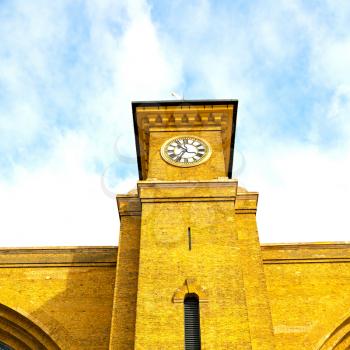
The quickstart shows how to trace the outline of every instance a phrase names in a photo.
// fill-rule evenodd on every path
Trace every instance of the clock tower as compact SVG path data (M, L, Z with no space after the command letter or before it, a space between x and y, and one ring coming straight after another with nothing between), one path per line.
M121 225L110 344L110 349L133 350L212 350L233 349L270 350L274 349L271 317L256 225L256 213L258 194L241 189L231 173L238 101L234 100L136 102L132 103L140 180L135 191L117 197Z

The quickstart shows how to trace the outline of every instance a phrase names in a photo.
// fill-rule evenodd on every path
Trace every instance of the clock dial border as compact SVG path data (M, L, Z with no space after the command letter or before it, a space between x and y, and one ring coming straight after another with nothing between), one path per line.
M212 149L210 145L207 141L200 137L191 135L178 135L167 140L163 143L161 147L160 152L162 159L168 163L169 164L180 167L193 167L202 164L208 160L211 157L212 153ZM205 150L204 156L199 159L199 160L189 163L184 163L177 161L176 161L170 157L167 153L167 146L171 144L173 142L179 139L191 139L196 140L199 142L204 146Z

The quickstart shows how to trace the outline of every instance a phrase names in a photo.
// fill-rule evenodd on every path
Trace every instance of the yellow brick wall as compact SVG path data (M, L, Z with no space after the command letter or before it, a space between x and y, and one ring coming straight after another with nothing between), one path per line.
M247 316L244 303L244 295L235 234L232 229L234 203L216 202L214 203L164 203L143 204L139 279L137 309L137 318L136 349L180 349L184 347L184 323L183 304L172 304L172 297L177 288L182 287L186 279L193 278L209 293L208 303L202 303L200 308L203 349L223 349L240 345L242 349L249 349L249 333L247 327ZM192 235L192 251L188 250L187 227L191 227ZM230 211L232 216L225 216ZM216 225L221 222L220 228Z
M153 183L141 182L139 186L142 208L139 273L137 304L136 335L136 350L150 349L180 349L184 347L184 322L183 303L173 303L172 299L176 291L183 286L187 279L195 279L197 284L207 293L207 302L200 303L202 349L240 349L269 350L273 349L272 334L269 306L266 297L266 289L254 214L250 214L249 199L239 206L242 211L239 220L235 213L234 190L237 184L233 181L224 180L217 182L199 183L195 186L190 183ZM188 227L191 227L192 251L188 245ZM186 184L192 190L187 191Z
M343 244L301 244L297 245L263 246L264 265L272 314L277 350L302 350L319 349L326 339L333 336L332 345L328 344L324 349L349 349L349 343L345 346L335 346L342 336L331 335L350 315L350 246ZM346 329L344 335L349 334L350 329Z
M240 263L243 275L245 300L248 316L251 346L255 350L270 350L274 349L274 344L270 305L267 290L257 229L255 212L251 210L254 204L256 209L256 201L244 199L238 196L236 207L235 231L237 235L240 254Z
M40 327L54 340L60 348L65 350L100 349L108 349L112 308L115 273L115 248L107 249L102 248L48 249L41 249L4 249L0 251L0 303L7 306L23 315Z
M277 350L345 350L349 348L348 342L350 309L350 244L307 244L263 245L261 253L256 247L257 237L255 217L250 211L253 206L252 201L238 198L234 217L223 213L232 212L232 202L214 202L209 206L205 203L180 203L187 208L170 220L159 220L159 230L154 226L157 215L166 212L176 213L176 203L144 203L145 214L157 213L150 221L146 220L143 225L155 228L145 235L143 245L152 250L154 254L147 254L150 250L144 250L143 259L149 259L150 263L142 268L143 280L139 290L144 291L141 313L147 313L149 322L141 324L141 341L149 333L152 349L159 349L156 331L161 330L179 347L166 344L164 349L183 349L183 303L173 303L173 294L183 286L186 278L195 277L204 290L207 301L200 304L204 345L203 349L250 349L246 340L250 340L252 349L270 349L269 322L266 312L270 304ZM0 249L0 303L16 310L40 327L63 349L108 349L115 273L116 248L77 248ZM135 252L137 241L130 242L140 223L136 215L125 216L126 229L124 233L126 246L125 261L135 261ZM125 344L114 349L133 349L133 320L129 313L115 329ZM127 300L135 291L135 271L127 267L122 274L126 281L122 287L117 285L117 293ZM193 235L193 251L187 251L186 226L191 226ZM118 308L118 302L114 311L121 314L131 305ZM149 310L156 307L157 312L160 304L162 312L149 314ZM265 278L258 266L262 256ZM135 214L137 210L131 206L124 211ZM190 256L196 251L200 252L201 259ZM238 330L242 330L239 343L232 347L238 339ZM230 244L230 249L220 237L225 237ZM262 292L266 278L267 292ZM165 234L165 230L173 233L170 237ZM224 339L232 344L220 343ZM224 312L217 316L222 307ZM171 322L165 322L170 317Z
M141 219L138 204L134 198L118 198L120 218L120 229L116 278L116 287L114 297L111 333L110 349L123 350L131 350L134 346L136 315L136 304L139 262L140 223ZM135 212L135 208L135 202L137 207Z

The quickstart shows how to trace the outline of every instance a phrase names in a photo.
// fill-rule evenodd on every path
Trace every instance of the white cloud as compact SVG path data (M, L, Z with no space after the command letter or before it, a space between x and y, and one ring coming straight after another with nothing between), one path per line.
M6 63L0 73L0 83L7 87L6 105L0 113L0 124L7 141L1 149L9 148L13 153L3 154L12 160L11 177L0 182L2 221L0 246L85 245L116 245L118 236L118 216L114 195L119 192L124 193L136 185L135 174L125 162L125 157L134 157L134 142L130 100L135 99L156 99L169 96L181 77L181 66L160 43L157 30L151 20L148 5L143 1L89 1L80 8L86 15L86 19L75 13L71 2L50 3L36 2L32 3L14 2L10 17L4 17L4 29L0 35L7 38L1 45L12 53L0 52L0 60ZM39 136L46 140L34 150L32 144L40 141ZM31 162L35 154L38 161L35 165ZM21 150L21 158L16 154Z
M233 2L223 5L208 1L188 2L172 2L166 9L166 15L155 15L162 4L149 5L146 1L93 0L77 5L69 1L53 2L12 2L11 9L2 15L0 62L0 87L6 87L6 104L0 105L0 125L6 137L0 138L0 146L4 157L11 158L13 176L0 183L2 209L4 216L0 245L56 245L117 244L117 211L110 193L123 192L134 185L135 168L131 169L134 147L130 100L167 99L174 90L188 98L239 98L236 156L236 173L242 185L260 192L258 216L261 241L300 241L347 240L350 224L346 221L350 151L350 69L347 63L349 55L349 6L342 1L326 2L315 10L302 1L256 2L241 9ZM41 138L46 141L39 151L31 147ZM311 112L302 112L301 105Z
M234 16L228 11L215 16L215 8L207 18L213 28L225 28L220 35L220 49L209 44L213 37L209 31L203 34L203 38L207 36L207 43L199 52L193 51L192 58L196 65L197 75L202 77L193 84L204 84L209 95L217 97L238 97L239 102L236 156L236 174L241 183L250 190L260 191L258 216L260 237L263 242L349 240L350 224L347 219L348 204L347 199L350 193L350 187L348 183L350 158L350 131L348 81L350 69L348 63L348 50L349 32L340 29L340 16L347 29L349 25L344 20L341 7L315 11L299 1L285 1L278 5L274 2L255 3L245 16ZM328 18L329 10L337 13L332 13L335 23ZM304 89L310 96L303 96L298 89ZM324 98L325 90L330 97ZM297 127L294 132L288 127Z
M245 155L249 160L248 166L253 165L243 173L241 184L245 185L249 184L248 188L252 190L258 190L260 194L258 209L258 222L261 241L266 242L324 241L343 241L349 240L348 203L350 192L348 181L350 170L347 163L350 158L350 148L343 152L324 152L316 147L290 143L278 145L274 143L274 148L267 147L260 154L254 153Z
M2 213L2 227L1 246L38 246L61 245L116 245L118 234L118 216L115 199L107 195L101 184L101 175L89 171L87 157L89 146L89 139L84 134L70 133L56 141L55 150L47 163L43 166L31 171L17 166L15 175L11 183L0 183L1 196L0 209ZM118 192L124 192L134 187L135 179L127 179L118 183L112 190Z

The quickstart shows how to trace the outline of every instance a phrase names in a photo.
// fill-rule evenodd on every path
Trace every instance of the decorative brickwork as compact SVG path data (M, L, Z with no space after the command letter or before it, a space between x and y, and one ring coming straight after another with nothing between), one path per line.
M189 294L193 293L197 295L199 302L202 303L208 302L208 292L202 287L197 283L195 278L190 278L185 281L184 285L176 290L173 296L172 301L175 303L183 303L186 295Z

